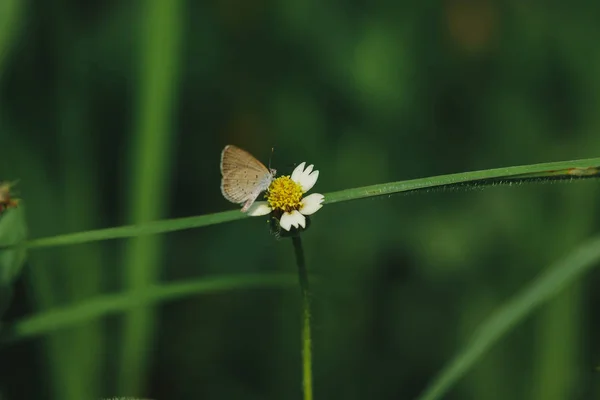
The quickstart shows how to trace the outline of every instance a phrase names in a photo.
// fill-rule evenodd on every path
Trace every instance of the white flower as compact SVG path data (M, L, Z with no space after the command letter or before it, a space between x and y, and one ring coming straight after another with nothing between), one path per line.
M267 192L267 201L262 201L254 202L252 206L248 210L247 214L253 216L259 216L266 215L273 212L279 217L279 224L282 229L288 231L293 227L297 228L300 227L304 228L306 224L306 220L305 216L313 214L321 208L325 197L321 194L315 193L303 198L303 194L310 190L315 184L319 175L319 171L313 171L313 164L304 169L306 163L302 162L294 170L290 176L282 176L275 179L271 184Z

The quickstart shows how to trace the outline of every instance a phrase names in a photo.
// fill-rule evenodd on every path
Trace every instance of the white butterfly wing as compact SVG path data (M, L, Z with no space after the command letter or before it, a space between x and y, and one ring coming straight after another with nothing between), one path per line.
M224 148L221 157L221 171L222 175L221 190L224 197L229 201L240 204L251 200L250 205L261 192L267 189L272 179L272 174L264 165L249 153L233 145L229 145Z

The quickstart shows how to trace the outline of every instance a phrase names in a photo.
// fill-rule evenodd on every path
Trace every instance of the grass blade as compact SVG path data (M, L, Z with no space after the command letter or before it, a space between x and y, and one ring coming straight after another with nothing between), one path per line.
M600 262L600 237L596 237L586 242L565 258L557 262L539 276L535 281L506 303L494 313L478 328L470 342L441 372L417 400L432 400L439 399L461 378L466 374L469 370L502 336L536 309L589 270Z
M133 174L129 212L133 223L143 223L160 218L166 206L169 178L170 152L173 130L171 122L179 72L180 46L182 25L183 5L181 0L153 0L140 3L142 19L141 50L141 68L140 72L138 126L133 147ZM152 347L155 319L153 309L141 309L127 314L123 322L123 332L121 350L118 363L117 382L118 391L122 393L139 393L143 386L151 354L147 349ZM124 259L124 286L137 290L151 285L158 279L162 249L161 237L135 237L128 243Z
M106 240L158 234L184 230L207 226L247 218L247 215L242 213L238 210L230 211L198 216L170 219L103 229L54 236L45 238L35 239L24 244L28 248L42 248L71 245Z
M546 180L567 179L583 179L600 177L600 158L587 159L526 165L452 174L410 180L343 190L327 194L324 204L329 204L369 197L388 195L397 193L431 189L436 188L462 186L478 186L533 182Z
M248 275L235 275L220 277L203 278L198 280L179 283L161 284L156 284L141 290L124 292L119 294L105 295L70 306L47 311L15 322L2 327L0 335L0 343L5 344L23 340L70 327L111 314L163 302L170 301L192 295L201 295L241 289L264 288L278 288L297 287L297 277L293 274L250 274Z
M600 177L600 158L587 159L518 166L444 175L432 177L380 184L351 189L343 190L326 194L324 204L330 204L364 198L449 187L463 187L533 182L544 180L566 179L571 180L594 178ZM233 221L249 217L237 210L204 215L148 222L140 224L66 234L43 238L34 239L20 245L31 249L35 248L52 247L138 236L151 235L201 227ZM15 247L11 246L4 249Z

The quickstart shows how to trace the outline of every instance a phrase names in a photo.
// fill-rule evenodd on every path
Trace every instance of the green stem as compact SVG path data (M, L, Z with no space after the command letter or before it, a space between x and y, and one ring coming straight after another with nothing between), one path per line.
M304 400L313 400L312 381L312 370L311 327L310 323L311 315L310 311L309 290L308 275L300 236L293 236L292 240L295 252L296 260L298 267L299 280L302 298L302 350L303 372L303 386Z
M185 6L183 0L151 0L140 2L140 54L138 106L134 141L131 147L132 169L128 209L129 217L134 224L141 224L153 221L161 217L167 207L167 197L162 194L169 191L171 156L171 145L175 136L174 122L181 54L180 47L182 37ZM140 393L145 386L148 378L147 371L152 362L152 349L156 336L157 314L155 309L141 308L127 313L123 321L121 341L121 350L118 354L117 388L120 393ZM123 256L123 285L134 290L143 290L157 282L161 273L163 242L161 237L137 237L128 243Z
M453 174L380 184L326 193L324 205L364 198L402 193L457 188L480 188L493 185L529 183L562 180L595 179L600 178L600 158L586 159L501 168ZM137 223L132 225L86 231L39 238L8 246L0 246L0 251L18 247L30 249L71 245L113 239L152 235L208 226L248 218L248 215L237 210L197 216Z
M128 310L150 306L194 295L203 295L243 289L262 288L287 288L297 284L297 276L290 274L266 274L258 275L250 274L248 275L234 275L206 277L196 280L155 284L143 290L129 291L111 294L106 294L62 307L55 307L44 312L27 316L7 324L0 323L0 347L26 339L36 337L63 329L75 327L89 321Z
M566 257L557 261L530 284L492 313L488 317L474 333L470 341L439 374L417 400L441 400L448 390L472 368L493 345L530 314L584 274L590 270L600 262L600 236L596 236L584 243Z

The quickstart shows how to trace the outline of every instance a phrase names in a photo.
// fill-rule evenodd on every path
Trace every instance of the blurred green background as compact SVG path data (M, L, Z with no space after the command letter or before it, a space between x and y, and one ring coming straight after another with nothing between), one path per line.
M229 143L245 148L266 163L274 146L273 167L286 174L302 161L315 164L321 175L314 190L321 193L364 185L487 168L595 157L600 147L600 3L591 0L534 5L523 1L317 1L313 0L115 1L0 1L0 179L19 181L32 238L160 219L212 213L236 208L220 196L219 151ZM470 336L483 319L552 262L600 229L598 181L582 183L496 187L480 191L445 191L370 199L327 206L315 216L303 239L309 270L321 279L313 294L315 395L321 399L408 399L416 397ZM102 319L0 349L0 391L2 400L27 399L79 400L131 395L156 399L299 399L301 391L299 294L293 289L242 290L197 296ZM170 234L31 251L4 321L153 283L229 274L296 271L291 243L272 240L264 219L260 218ZM598 317L600 272L595 272L548 304L505 338L448 394L447 399L591 399L600 397L600 322Z

